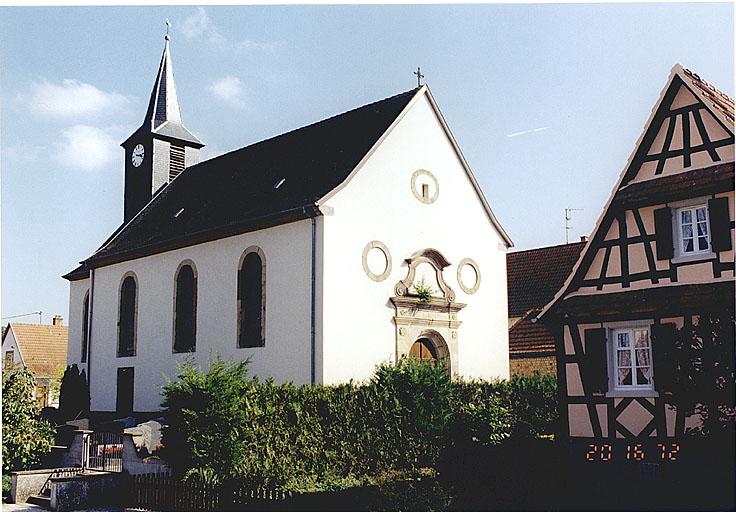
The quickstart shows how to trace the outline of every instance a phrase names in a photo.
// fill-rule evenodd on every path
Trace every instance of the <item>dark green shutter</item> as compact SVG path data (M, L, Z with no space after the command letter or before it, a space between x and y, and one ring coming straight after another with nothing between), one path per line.
M710 199L708 203L711 235L711 246L714 251L723 251L730 250L732 247L729 206L727 197Z
M672 391L674 386L675 374L675 363L674 344L676 332L676 326L672 323L656 324L652 325L652 341L654 386L657 391Z
M606 329L602 328L585 330L584 334L585 338L586 367L582 374L582 378L585 379L584 386L587 392L600 393L604 393L608 391L608 363L606 343Z
M665 207L654 211L655 234L657 254L657 260L664 260L671 259L674 254L672 223L672 217L671 208Z

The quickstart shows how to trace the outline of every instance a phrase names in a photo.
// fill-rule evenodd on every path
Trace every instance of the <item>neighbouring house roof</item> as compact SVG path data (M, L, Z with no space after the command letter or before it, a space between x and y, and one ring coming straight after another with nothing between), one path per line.
M586 242L578 242L521 251L507 253L508 307L508 315L512 318L521 316L530 310L543 307L555 294L564 283Z
M34 377L54 377L60 369L65 369L67 361L68 326L58 325L11 323L6 338L11 330L26 367Z
M507 253L508 303L509 317L521 317L509 330L509 354L511 358L528 357L554 354L555 348L554 336L543 323L534 321L541 309L555 294L563 284L578 258L586 242L573 243Z
M541 310L539 307L528 311L509 329L509 357L514 358L548 355L553 355L555 352L555 340L553 335L542 322L537 322L533 321Z

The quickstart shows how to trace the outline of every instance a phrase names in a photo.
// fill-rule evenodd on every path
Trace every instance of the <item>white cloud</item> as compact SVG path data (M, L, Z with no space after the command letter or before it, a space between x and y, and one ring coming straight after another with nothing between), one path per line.
M62 131L62 140L54 144L56 149L55 158L62 166L70 168L80 168L86 170L97 170L120 159L122 155L119 146L121 139L119 134L122 130L118 127L103 129L94 126L78 124Z
M18 99L23 107L35 114L43 115L61 118L73 118L88 117L119 112L127 108L132 100L116 92L105 92L92 85L73 79L64 79L59 84L46 81L31 83L29 93L19 95Z
M532 129L516 132L505 135L510 138L528 134L533 133L544 131L550 128L550 126L543 126L545 127L540 127Z
M214 24L203 7L197 7L196 12L185 19L184 23L182 24L181 31L186 38L191 40L201 38L221 50L234 51L256 49L267 50L271 50L272 46L268 44L260 43L249 40L230 40L225 37Z
M240 107L245 107L245 90L242 81L237 77L231 75L227 75L217 80L210 85L208 89L215 97L233 106Z

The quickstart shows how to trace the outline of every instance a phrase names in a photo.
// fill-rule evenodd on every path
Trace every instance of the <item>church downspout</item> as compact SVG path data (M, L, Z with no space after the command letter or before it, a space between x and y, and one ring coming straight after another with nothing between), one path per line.
M93 317L94 297L95 269L93 267L90 271L90 281L89 302L87 328L87 352L86 357L87 365L87 382L90 393L90 403L91 401L91 354ZM90 408L91 410L91 403Z
M310 381L311 385L315 385L316 381L316 356L315 352L316 348L316 231L317 233L316 217L312 217L311 220L311 329L310 344L311 352Z

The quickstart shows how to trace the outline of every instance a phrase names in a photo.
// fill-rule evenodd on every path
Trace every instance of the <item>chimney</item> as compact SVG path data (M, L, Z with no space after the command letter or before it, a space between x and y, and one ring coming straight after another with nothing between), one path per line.
M587 242L588 238L587 236L580 236L580 242Z
M62 326L63 324L63 317L59 315L55 315L52 320L52 325L55 326Z

